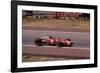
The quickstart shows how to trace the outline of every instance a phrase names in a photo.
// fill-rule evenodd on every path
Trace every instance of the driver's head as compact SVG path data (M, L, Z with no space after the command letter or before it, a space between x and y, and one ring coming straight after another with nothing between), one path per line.
M65 40L71 41L71 39L67 39Z
M49 38L54 38L51 36L49 36Z

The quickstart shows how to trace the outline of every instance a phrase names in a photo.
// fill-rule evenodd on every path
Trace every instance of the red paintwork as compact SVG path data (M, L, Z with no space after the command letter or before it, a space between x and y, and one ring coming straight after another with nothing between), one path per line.
M60 43L60 42L64 44L65 45L70 45L71 43L71 41L58 38L49 38L48 41L49 44L53 44Z

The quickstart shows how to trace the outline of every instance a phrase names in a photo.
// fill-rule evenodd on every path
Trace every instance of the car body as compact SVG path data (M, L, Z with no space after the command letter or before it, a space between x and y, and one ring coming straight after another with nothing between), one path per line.
M71 39L65 39L57 38L50 36L45 36L35 39L35 44L38 46L42 46L47 45L52 46L65 47L72 47L73 45L73 41L72 43Z

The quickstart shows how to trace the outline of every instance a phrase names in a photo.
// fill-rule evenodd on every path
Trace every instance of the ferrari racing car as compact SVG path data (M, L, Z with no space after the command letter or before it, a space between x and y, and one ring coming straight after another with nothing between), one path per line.
M52 46L65 47L72 47L73 45L73 41L72 43L71 39L65 39L57 38L50 36L45 36L35 39L35 44L38 46L42 46L47 45Z

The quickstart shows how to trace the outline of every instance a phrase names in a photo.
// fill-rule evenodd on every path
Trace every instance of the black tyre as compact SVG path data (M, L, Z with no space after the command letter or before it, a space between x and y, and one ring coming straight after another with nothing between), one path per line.
M59 47L62 47L63 45L63 43L59 42L61 43L57 43L58 48Z
M42 39L38 38L40 39L37 39L35 40L35 44L38 46L42 46Z
M68 47L73 47L73 43L69 44L71 45L68 45Z

